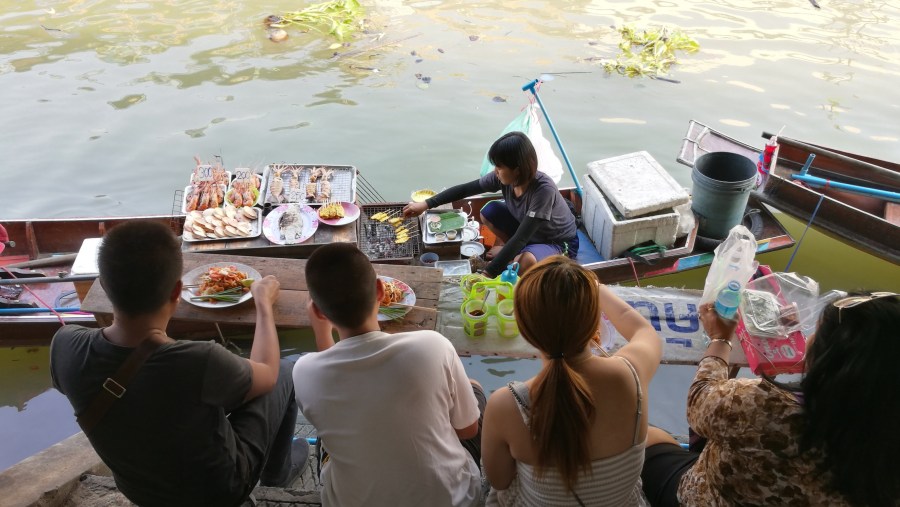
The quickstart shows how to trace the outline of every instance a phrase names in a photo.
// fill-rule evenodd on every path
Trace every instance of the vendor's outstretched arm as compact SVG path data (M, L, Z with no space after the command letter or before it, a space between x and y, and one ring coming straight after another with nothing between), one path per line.
M482 189L479 178L472 181L454 186L444 190L425 201L429 209L477 194L483 193L485 190Z
M485 270L488 276L495 277L499 275L513 259L528 243L538 229L541 224L542 219L526 216L517 229L515 233L489 264Z

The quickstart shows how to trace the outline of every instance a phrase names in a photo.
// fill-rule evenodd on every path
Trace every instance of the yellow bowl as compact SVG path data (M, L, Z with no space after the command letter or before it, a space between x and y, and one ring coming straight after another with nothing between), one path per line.
M420 190L416 190L411 193L411 200L415 202L423 202L427 199L436 195L435 191L428 189L424 189Z

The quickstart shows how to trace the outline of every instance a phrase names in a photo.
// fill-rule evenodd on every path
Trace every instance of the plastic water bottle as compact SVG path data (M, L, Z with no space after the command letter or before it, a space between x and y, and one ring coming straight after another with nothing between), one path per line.
M739 282L732 280L718 293L715 303L715 307L718 314L725 319L733 320L737 311L740 300L740 294L741 286Z
M509 283L514 286L518 282L518 277L519 263L515 262L508 265L507 269L502 273L501 272L500 281Z

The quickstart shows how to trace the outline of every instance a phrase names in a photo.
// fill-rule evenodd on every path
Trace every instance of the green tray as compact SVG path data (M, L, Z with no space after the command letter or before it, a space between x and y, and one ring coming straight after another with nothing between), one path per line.
M466 218L458 212L450 212L436 215L440 217L440 221L433 222L428 220L429 216L426 216L426 225L428 232L433 233L431 234L445 232L451 230L460 229L464 227L466 223Z

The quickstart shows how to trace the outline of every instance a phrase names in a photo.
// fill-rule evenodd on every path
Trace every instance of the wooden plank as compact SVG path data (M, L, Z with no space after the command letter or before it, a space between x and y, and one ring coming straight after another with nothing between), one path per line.
M383 331L393 334L394 333L419 330L435 330L437 322L437 310L432 308L427 308L415 307L401 320L380 322Z
M179 304L171 321L204 322L215 322L227 325L240 325L253 326L255 322L255 306L252 299L244 303L230 307L220 308L203 308L188 304ZM279 328L309 328L310 323L306 309L309 298L308 291L282 290L273 308L275 321ZM437 320L437 311L432 308L414 307L403 319L395 321L387 321L381 324L386 332L395 332L435 328ZM82 306L83 310L93 313L100 320L109 317L113 312L112 306L98 281L91 288Z
M305 328L310 326L306 308L309 298L304 275L305 259L283 259L240 256L229 256L225 259L246 264L260 271L261 276L275 275L281 283L281 291L274 307L276 326L284 328ZM401 279L410 285L417 294L417 305L402 320L385 322L384 327L395 332L419 329L435 329L437 318L435 310L438 303L442 278L440 270L431 268L374 264L377 273ZM215 322L228 325L253 325L255 321L255 303L251 300L238 305L219 308L204 308L189 304L179 304L172 318L173 321L199 322ZM91 287L82 304L82 310L94 313L98 320L108 319L114 308L97 280ZM184 272L208 263L215 258L206 254L186 253L184 257Z
M206 254L190 253L184 253L184 271L186 272L212 262L236 262L245 264L258 270L262 276L275 275L280 281L282 290L307 290L304 272L305 272L306 259L289 259L243 256L212 257ZM417 302L416 306L436 308L440 295L440 289L442 281L442 271L438 269L418 266L379 264L372 264L377 274L399 279L408 284L416 294Z

